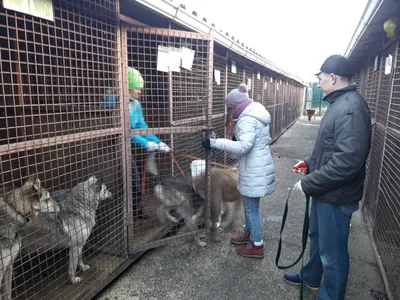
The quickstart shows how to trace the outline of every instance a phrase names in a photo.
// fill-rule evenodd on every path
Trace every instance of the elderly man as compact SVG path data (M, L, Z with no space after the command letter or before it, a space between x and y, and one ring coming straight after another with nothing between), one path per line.
M306 286L319 291L317 300L344 300L349 270L348 240L351 216L358 208L358 203L362 199L365 175L366 163L371 144L371 118L369 109L366 102L349 81L352 73L348 60L340 55L332 55L323 64L317 76L319 81L318 86L324 93L323 101L329 102L329 106L320 125L312 155L293 167L294 171L304 173L305 177L296 184L295 188L308 196L312 197L309 234L310 238L310 260L298 274L285 274L284 279L288 282L300 286L302 276ZM321 284L322 274L325 278Z

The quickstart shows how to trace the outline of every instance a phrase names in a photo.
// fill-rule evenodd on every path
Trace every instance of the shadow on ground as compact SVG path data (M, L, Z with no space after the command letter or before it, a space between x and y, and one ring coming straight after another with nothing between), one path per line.
M283 271L278 270L274 265L282 213L289 189L299 180L299 175L294 174L291 169L296 162L311 153L320 121L301 119L281 137L272 147L276 172L276 193L262 200L261 211L263 222L265 249L265 258L261 260L248 259L237 256L234 251L234 246L229 243L229 236L241 232L243 213L232 230L221 232L223 241L219 244L214 244L206 236L207 248L199 248L192 242L170 245L150 251L137 263L132 266L101 294L97 299L104 300L198 299L219 299L299 299L299 289L286 283L282 279ZM371 243L360 213L356 212L352 220L349 249L351 258L351 267L346 299L361 300L385 299L383 282L373 252ZM283 251L281 258L281 264L291 263L298 255L301 249L300 242L304 210L304 197L294 192L291 198L287 227L284 238ZM305 299L315 299L316 294L306 290ZM295 268L289 272L295 272L299 269Z

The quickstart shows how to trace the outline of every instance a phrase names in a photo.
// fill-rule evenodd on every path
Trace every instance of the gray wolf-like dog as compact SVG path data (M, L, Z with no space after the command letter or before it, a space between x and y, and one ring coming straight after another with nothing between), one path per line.
M68 194L67 199L59 202L60 210L58 218L62 233L68 238L69 256L69 269L68 273L72 284L80 282L81 278L76 276L76 270L78 266L83 271L89 270L90 266L83 264L82 254L83 248L87 241L93 228L96 223L96 211L100 202L113 196L105 184L100 182L95 176L91 176L87 180L76 185Z
M193 189L191 183L185 180L177 178L161 178L158 171L155 160L155 153L151 153L148 158L148 167L149 173L155 176L157 183L154 189L154 193L156 197L161 203L158 209L158 217L161 223L166 222L166 219L176 224L180 222L179 218L174 217L171 213L173 211L178 214L180 218L184 220L185 224L191 232L198 230L198 226L204 221L200 218L204 215L204 198L200 198ZM197 235L194 238L196 245L203 247L207 244L199 239L203 236Z
M6 300L11 299L12 280L13 270L13 263L19 254L21 247L21 240L20 231L30 220L30 218L35 216L42 212L49 213L57 213L59 209L58 205L51 197L49 192L41 186L41 183L37 175L31 175L23 186L15 189L3 197L0 197L0 254L1 264L0 269L1 299Z

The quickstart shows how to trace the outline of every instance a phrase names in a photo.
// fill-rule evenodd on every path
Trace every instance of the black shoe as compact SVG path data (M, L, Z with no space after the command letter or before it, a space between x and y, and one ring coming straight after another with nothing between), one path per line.
M301 285L301 279L299 275L297 274L284 274L284 280L288 282L295 285ZM320 289L320 286L308 285L304 283L305 286L312 290L317 291Z

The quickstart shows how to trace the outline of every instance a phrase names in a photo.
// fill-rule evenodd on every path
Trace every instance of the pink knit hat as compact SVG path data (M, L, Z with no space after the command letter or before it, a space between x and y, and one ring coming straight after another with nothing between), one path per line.
M248 87L245 83L241 83L238 88L232 90L227 96L225 102L226 102L226 106L230 108L235 108L244 101L249 99L248 88Z

